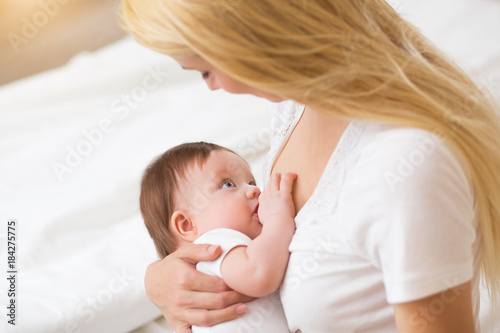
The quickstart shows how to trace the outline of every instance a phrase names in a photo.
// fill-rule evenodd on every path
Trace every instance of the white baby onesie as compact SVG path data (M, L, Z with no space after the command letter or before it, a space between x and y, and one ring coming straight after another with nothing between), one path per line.
M210 327L206 327L192 326L192 333L290 333L280 299L279 289L271 294L246 303L247 309L247 313L242 317ZM210 231L204 234L194 241L195 244L209 244L220 245L222 249L222 253L215 261L205 262L199 262L196 267L198 271L214 276L223 277L220 271L222 261L229 251L235 247L240 246L246 246L251 243L251 239L242 233L231 229L219 228Z

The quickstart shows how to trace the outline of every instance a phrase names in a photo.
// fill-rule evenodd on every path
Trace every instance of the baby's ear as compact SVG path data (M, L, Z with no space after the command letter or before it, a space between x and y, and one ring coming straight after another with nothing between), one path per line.
M173 231L182 239L186 241L192 242L197 239L200 235L196 226L193 222L189 214L185 211L181 210L178 210L173 213L171 220L171 226Z

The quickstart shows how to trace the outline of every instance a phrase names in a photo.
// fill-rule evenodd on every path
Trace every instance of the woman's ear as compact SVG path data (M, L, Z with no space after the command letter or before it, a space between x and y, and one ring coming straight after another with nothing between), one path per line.
M173 213L171 220L172 229L180 238L186 241L192 242L197 239L200 235L198 230L196 226L193 222L189 214L185 211L181 210L178 210Z

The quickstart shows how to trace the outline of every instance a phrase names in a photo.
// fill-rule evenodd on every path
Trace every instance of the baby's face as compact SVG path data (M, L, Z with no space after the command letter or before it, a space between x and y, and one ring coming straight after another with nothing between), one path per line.
M201 168L196 163L188 172L186 181L180 183L180 208L188 211L193 221L197 226L200 235L216 228L230 228L241 232L253 239L261 233L262 227L257 213L260 191L248 165L241 157L226 151L213 151L206 162Z

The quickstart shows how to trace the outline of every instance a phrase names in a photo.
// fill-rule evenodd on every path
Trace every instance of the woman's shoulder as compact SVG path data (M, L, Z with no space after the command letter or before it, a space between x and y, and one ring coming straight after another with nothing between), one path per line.
M433 147L437 146L446 145L442 137L437 132L433 132L413 127L406 127L374 122L359 122L363 128L364 144L371 144L376 147L384 147L391 150L405 149L416 145L419 143L432 141Z
M387 185L393 190L397 186L411 187L426 186L440 183L444 179L452 180L461 184L470 191L469 181L463 164L454 150L438 132L433 132L417 128L397 126L370 122L362 122L363 133L358 142L356 149L352 152L351 161L354 174L368 174L373 181Z
M444 138L437 133L420 129L362 122L363 133L349 159L346 177L336 207L336 213L339 221L344 221L346 242L358 255L370 261L382 271L389 302L400 303L427 296L442 290L442 281L451 281L457 277L464 282L471 278L472 256L471 247L474 241L476 221L473 189L461 160Z
M363 128L357 149L359 155L372 158L381 163L392 163L406 157L411 160L414 164L422 164L433 156L447 155L451 158L455 155L452 148L438 132L433 132L417 128L391 125L372 122L362 122L359 126Z

